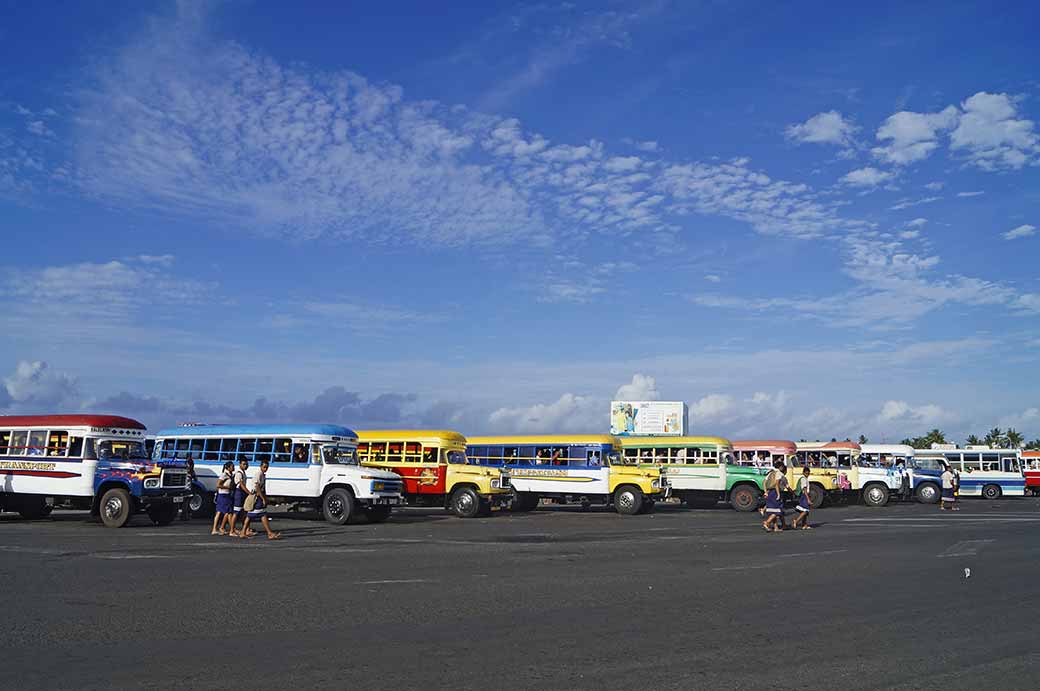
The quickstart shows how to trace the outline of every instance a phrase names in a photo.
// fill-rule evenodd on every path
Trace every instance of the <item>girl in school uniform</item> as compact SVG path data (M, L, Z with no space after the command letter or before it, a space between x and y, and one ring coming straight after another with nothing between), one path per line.
M248 460L244 455L240 455L239 468L235 470L232 477L233 495L233 507L228 535L234 537L238 537L239 535L235 528L239 516L244 514L244 507L245 499L249 494L246 482L248 477L247 473L248 467Z
M268 538L272 540L281 538L280 534L271 530L266 512L267 499L266 492L266 473L270 464L265 459L260 465L259 471L254 479L252 493L255 497L255 502L252 510L248 512L239 537L246 538L251 536L250 523L255 520L260 520Z
M230 522L233 508L232 499L232 486L234 467L233 463L229 461L224 464L217 483L217 492L215 502L215 513L211 531L211 535L227 535L226 524Z
M761 526L768 532L779 532L783 530L782 525L783 504L781 494L781 479L784 475L786 467L782 461L778 461L774 464L774 468L766 478L766 506L765 511L766 519Z
M956 506L955 481L955 477L953 472L949 466L947 466L941 476L942 490L940 506L940 510L949 510L953 511L958 510Z
M810 468L804 466L802 476L798 481L797 486L798 502L796 508L797 513L792 524L792 528L798 528L801 521L801 529L806 530L813 529L809 524L809 517L811 509L811 504L809 491L810 487Z

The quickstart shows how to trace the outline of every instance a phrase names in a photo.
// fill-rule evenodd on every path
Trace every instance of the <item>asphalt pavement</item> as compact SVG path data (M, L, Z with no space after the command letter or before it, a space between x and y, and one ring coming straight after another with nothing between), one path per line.
M71 511L31 523L9 514L0 515L0 564L3 622L0 632L0 667L5 688L275 689L349 687L372 689L452 688L626 689L785 688L883 689L1036 688L1040 660L1032 602L1040 554L1040 499L964 500L958 513L941 513L934 505L832 506L814 512L814 531L762 532L757 514L664 507L647 516L621 516L607 510L548 509L464 521L435 510L400 510L385 524L335 527L305 516L278 516L272 521L284 540L210 537L207 521L196 520L155 528L142 516L125 529L108 530Z

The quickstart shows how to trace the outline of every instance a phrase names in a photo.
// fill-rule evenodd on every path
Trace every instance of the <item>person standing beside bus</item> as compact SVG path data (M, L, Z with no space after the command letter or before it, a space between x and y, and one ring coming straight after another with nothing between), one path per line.
M194 488L197 478L194 461L191 452L186 457L186 470L191 486ZM181 521L186 521L190 519L192 514L189 501L184 501L182 505L181 516Z
M266 475L269 465L268 460L263 460L260 465L259 471L254 479L252 492L253 498L253 506L246 516L241 532L237 537L244 538L251 537L250 526L251 521L259 519L270 540L279 539L282 535L271 530L266 510L268 499L265 492L266 486Z
M245 500L249 493L246 483L247 477L248 461L245 456L240 456L239 464L239 468L234 471L232 480L234 489L233 498L233 509L229 531L229 535L235 537L237 520L240 515L244 516L244 508Z
M796 508L797 513L792 524L792 528L798 528L800 520L802 524L801 529L806 530L813 529L809 524L809 517L811 509L810 490L810 469L804 466L802 476L797 483L797 488L798 502Z
M217 483L217 491L215 503L215 513L211 531L211 535L226 535L225 525L230 522L233 508L232 501L234 466L233 462L229 461L224 463L222 470Z
M956 499L954 488L954 474L950 466L946 465L941 476L942 491L940 505L940 510L957 510L955 505Z
M900 500L904 502L909 502L911 498L910 477L909 472L906 466L906 460L900 457L896 463L896 469L899 474L900 480Z

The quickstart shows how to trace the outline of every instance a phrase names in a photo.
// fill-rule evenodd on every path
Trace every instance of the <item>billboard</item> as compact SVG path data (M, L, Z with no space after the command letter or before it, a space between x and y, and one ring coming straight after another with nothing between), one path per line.
M685 402L645 401L611 401L610 434L617 436L640 436L649 435L682 436L686 435L688 426L688 410Z

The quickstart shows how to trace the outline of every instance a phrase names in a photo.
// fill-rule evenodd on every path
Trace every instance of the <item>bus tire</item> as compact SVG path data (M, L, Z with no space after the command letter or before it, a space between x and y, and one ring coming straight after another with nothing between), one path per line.
M370 523L381 523L387 520L391 516L392 507L387 505L368 506L364 511L365 516Z
M815 483L810 484L809 493L810 504L813 509L818 509L824 504L827 494L823 487Z
M923 482L916 488L915 493L918 502L928 504L934 504L938 502L940 495L938 487L935 483L929 482Z
M133 508L129 492L125 489L116 487L108 490L103 494L99 504L99 511L101 520L104 526L110 528L120 528L125 526L130 520Z
M450 497L449 506L452 513L461 518L475 518L480 514L481 508L481 499L475 490L469 487L463 487L455 490Z
M154 506L148 509L148 516L155 525L164 526L171 524L176 518L180 508L177 504L169 503L163 503Z
M203 518L212 518L215 512L215 507L214 494L201 491L196 487L187 499L189 512L192 517Z
M739 512L750 512L755 510L758 506L762 495L757 489L749 485L739 485L730 492L729 502L732 508Z
M322 505L322 513L325 520L335 525L345 525L351 520L355 511L355 504L353 494L347 489L335 487L324 494Z
M986 484L982 490L982 497L989 500L993 500L1000 499L1002 495L1002 490L1000 486L995 484Z
M52 507L47 504L45 497L25 496L19 498L18 512L21 517L28 520L36 520L44 518L50 514Z
M864 504L869 507L883 507L888 503L890 495L888 488L879 483L870 483L862 490L862 499Z
M632 485L623 485L616 490L613 497L613 502L615 509L619 514L626 515L634 515L640 513L644 502L643 495L641 491L636 487Z

